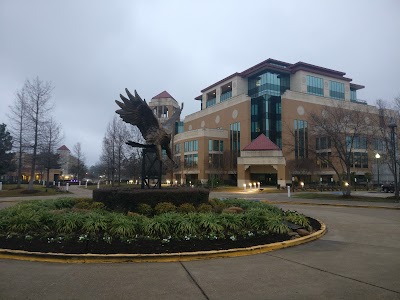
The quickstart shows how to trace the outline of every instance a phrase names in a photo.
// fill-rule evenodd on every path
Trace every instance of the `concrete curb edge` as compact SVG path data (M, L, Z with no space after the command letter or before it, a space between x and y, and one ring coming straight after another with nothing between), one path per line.
M345 204L325 203L317 203L301 202L281 201L276 201L262 200L260 201L269 204L283 204L304 205L324 206L343 207L360 208L383 209L396 210L400 210L400 207L377 206L369 205L359 205Z

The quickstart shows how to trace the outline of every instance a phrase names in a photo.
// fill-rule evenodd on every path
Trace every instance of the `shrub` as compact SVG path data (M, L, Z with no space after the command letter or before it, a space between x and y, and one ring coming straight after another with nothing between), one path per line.
M193 204L188 203L184 203L179 206L177 210L178 210L178 212L182 213L186 213L195 212L196 210L196 209Z
M196 206L202 203L208 203L209 190L202 188L181 188L151 189L131 189L111 188L109 189L99 189L93 191L93 200L104 203L104 204L108 209L122 211L126 212L131 211L137 211L137 207L139 203L145 203L153 207L167 199L175 205L178 206L184 203L190 203Z
M89 212L85 217L82 225L82 229L88 233L96 233L107 228L107 218L102 214L98 212Z
M213 212L211 211L213 211L213 207L209 204L204 203L200 204L197 208L197 211L201 213Z
M139 230L137 222L134 221L134 218L129 217L125 216L121 216L120 214L111 214L110 216L109 233L112 235L117 236L121 238L130 238L137 234Z
M56 231L60 233L71 233L78 230L82 227L83 223L83 215L79 213L73 212L68 212L70 213L66 213L58 215L57 215L55 223Z
M296 211L286 211L285 214L285 219L290 222L303 227L304 228L308 229L306 230L310 230L312 229L310 225L310 223L307 217L302 214L301 214Z
M209 201L209 205L210 203L213 208L213 211L217 213L221 213L223 209L227 207L227 204L223 201L215 198L210 200Z
M170 202L161 202L157 204L154 209L156 214L161 214L169 212L175 212L176 210L176 206Z
M148 204L144 203L140 203L137 208L137 212L140 214L147 216L151 216L153 212L153 211L152 207Z
M82 199L77 199L75 204L74 207L80 209L85 209L89 210L98 209L105 209L105 205L104 204L100 202L96 202L89 198L80 198Z

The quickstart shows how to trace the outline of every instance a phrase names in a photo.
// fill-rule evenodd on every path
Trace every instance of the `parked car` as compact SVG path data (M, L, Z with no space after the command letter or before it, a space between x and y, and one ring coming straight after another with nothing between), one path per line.
M381 186L381 190L382 192L386 192L386 193L390 192L394 193L395 191L395 187L393 183L388 183L390 184L382 184Z

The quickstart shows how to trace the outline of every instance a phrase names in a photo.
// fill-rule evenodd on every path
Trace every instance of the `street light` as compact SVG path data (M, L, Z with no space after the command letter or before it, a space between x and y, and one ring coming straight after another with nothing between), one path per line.
M379 169L379 158L381 157L379 153L376 153L375 158L376 158L377 168L377 174L378 188L378 190L380 186L380 182Z
M394 169L394 175L395 195L395 199L398 200L399 196L398 184L397 179L397 167L396 156L395 137L395 130L397 127L397 125L394 119L392 118L390 123L388 126L391 130L391 135L392 153Z

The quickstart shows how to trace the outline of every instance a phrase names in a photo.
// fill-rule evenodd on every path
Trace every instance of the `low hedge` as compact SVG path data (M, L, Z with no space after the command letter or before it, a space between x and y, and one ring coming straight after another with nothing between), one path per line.
M93 191L93 199L94 201L103 203L108 209L125 212L130 211L136 211L138 205L142 203L150 205L153 209L159 202L170 202L177 206L186 203L190 203L197 207L199 205L203 203L208 203L209 195L209 190L202 188L179 188L157 189L125 189L111 188L109 189L98 189Z

